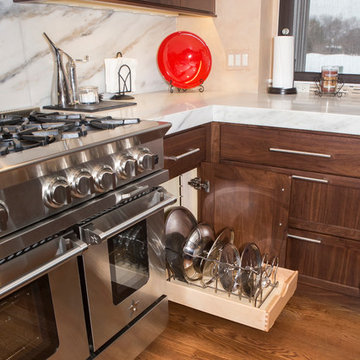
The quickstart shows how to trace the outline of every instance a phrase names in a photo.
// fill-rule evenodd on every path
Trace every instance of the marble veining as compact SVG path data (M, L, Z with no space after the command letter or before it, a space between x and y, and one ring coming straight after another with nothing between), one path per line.
M197 108L188 111L170 114L160 118L155 119L158 120L171 122L172 126L167 133L168 135L172 133L178 132L182 130L208 123L208 122L212 121L213 117L213 107L207 106L208 107Z
M87 63L77 62L77 69L79 86L88 85L98 86L100 92L105 91L104 58L113 57L120 50L124 56L138 59L139 63L136 76L137 81L136 86L137 93L143 93L166 90L168 86L157 69L156 56L158 47L163 39L169 34L176 30L176 19L173 17L107 9L94 9L54 4L25 4L15 3L11 0L2 0L0 6L0 47L2 55L0 59L0 110L15 109L33 106L43 106L56 101L53 84L56 80L55 75L54 57L43 35L44 31L62 49L76 59L83 59L87 54L91 60Z
M229 106L213 106L214 116L214 121L227 122L253 125L257 125L297 129L354 134L360 134L360 129L359 116L355 115L342 114L322 113L314 112L276 109L253 108Z
M293 129L297 129L356 135L360 135L360 106L351 99L343 99L342 103L334 99L320 99L299 95L289 98L279 98L269 94L219 93L206 92L201 94L196 92L173 94L166 92L140 94L137 99L138 105L132 109L132 114L143 119L166 121L172 124L168 134L184 130L213 121L250 125L266 126ZM102 113L118 117L127 116L129 109L119 109Z

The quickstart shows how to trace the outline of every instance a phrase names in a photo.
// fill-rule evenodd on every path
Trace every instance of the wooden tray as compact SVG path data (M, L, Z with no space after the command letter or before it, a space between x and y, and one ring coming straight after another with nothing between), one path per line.
M166 281L166 293L169 300L192 308L242 324L268 332L283 309L296 290L298 274L298 272L282 268L278 268L277 276L278 286L272 290L271 294L269 295L260 308L255 307L248 299L244 298L240 300L238 296L232 295L229 297L228 293L220 292L215 293L214 288L202 288L176 280Z

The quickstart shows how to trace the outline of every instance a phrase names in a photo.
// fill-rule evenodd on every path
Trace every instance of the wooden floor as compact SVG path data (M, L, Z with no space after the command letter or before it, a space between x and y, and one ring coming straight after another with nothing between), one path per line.
M271 330L267 333L206 314L174 303L170 303L170 314L169 325L162 335L145 350L136 360L191 359L218 360L288 359L335 360L360 360L360 299L329 292L312 287L299 284L295 294L277 320Z

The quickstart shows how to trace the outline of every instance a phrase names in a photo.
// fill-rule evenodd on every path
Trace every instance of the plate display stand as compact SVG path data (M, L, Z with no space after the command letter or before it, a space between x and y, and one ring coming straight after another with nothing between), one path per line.
M177 91L178 92L185 92L190 89L184 89L176 87L172 85L172 81L170 79L170 84L169 89L170 93L174 93L175 88ZM205 89L203 83L205 81L201 80L200 81L200 85L197 87L199 92L201 92L201 93L205 91Z

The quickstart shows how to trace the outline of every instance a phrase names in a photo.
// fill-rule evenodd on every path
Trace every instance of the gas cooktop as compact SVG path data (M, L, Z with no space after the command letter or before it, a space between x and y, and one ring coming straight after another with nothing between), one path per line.
M0 155L3 156L13 152L17 152L41 146L45 146L54 142L62 140L78 138L87 136L89 132L114 129L120 126L135 124L141 123L138 118L115 119L110 116L101 117L97 117L80 114L65 114L57 112L45 113L35 111L25 112L19 113L6 113L0 114Z
M110 116L96 116L80 113L42 112L37 108L7 112L0 112L0 174L12 169L46 161L50 159L61 158L68 154L79 153L85 150L96 152L96 149L105 145L111 146L116 142L120 142L124 147L135 146L139 141L139 137L144 138L150 133L157 132L161 133L170 127L169 124L160 122L135 118L114 118ZM91 156L101 156L95 153Z

